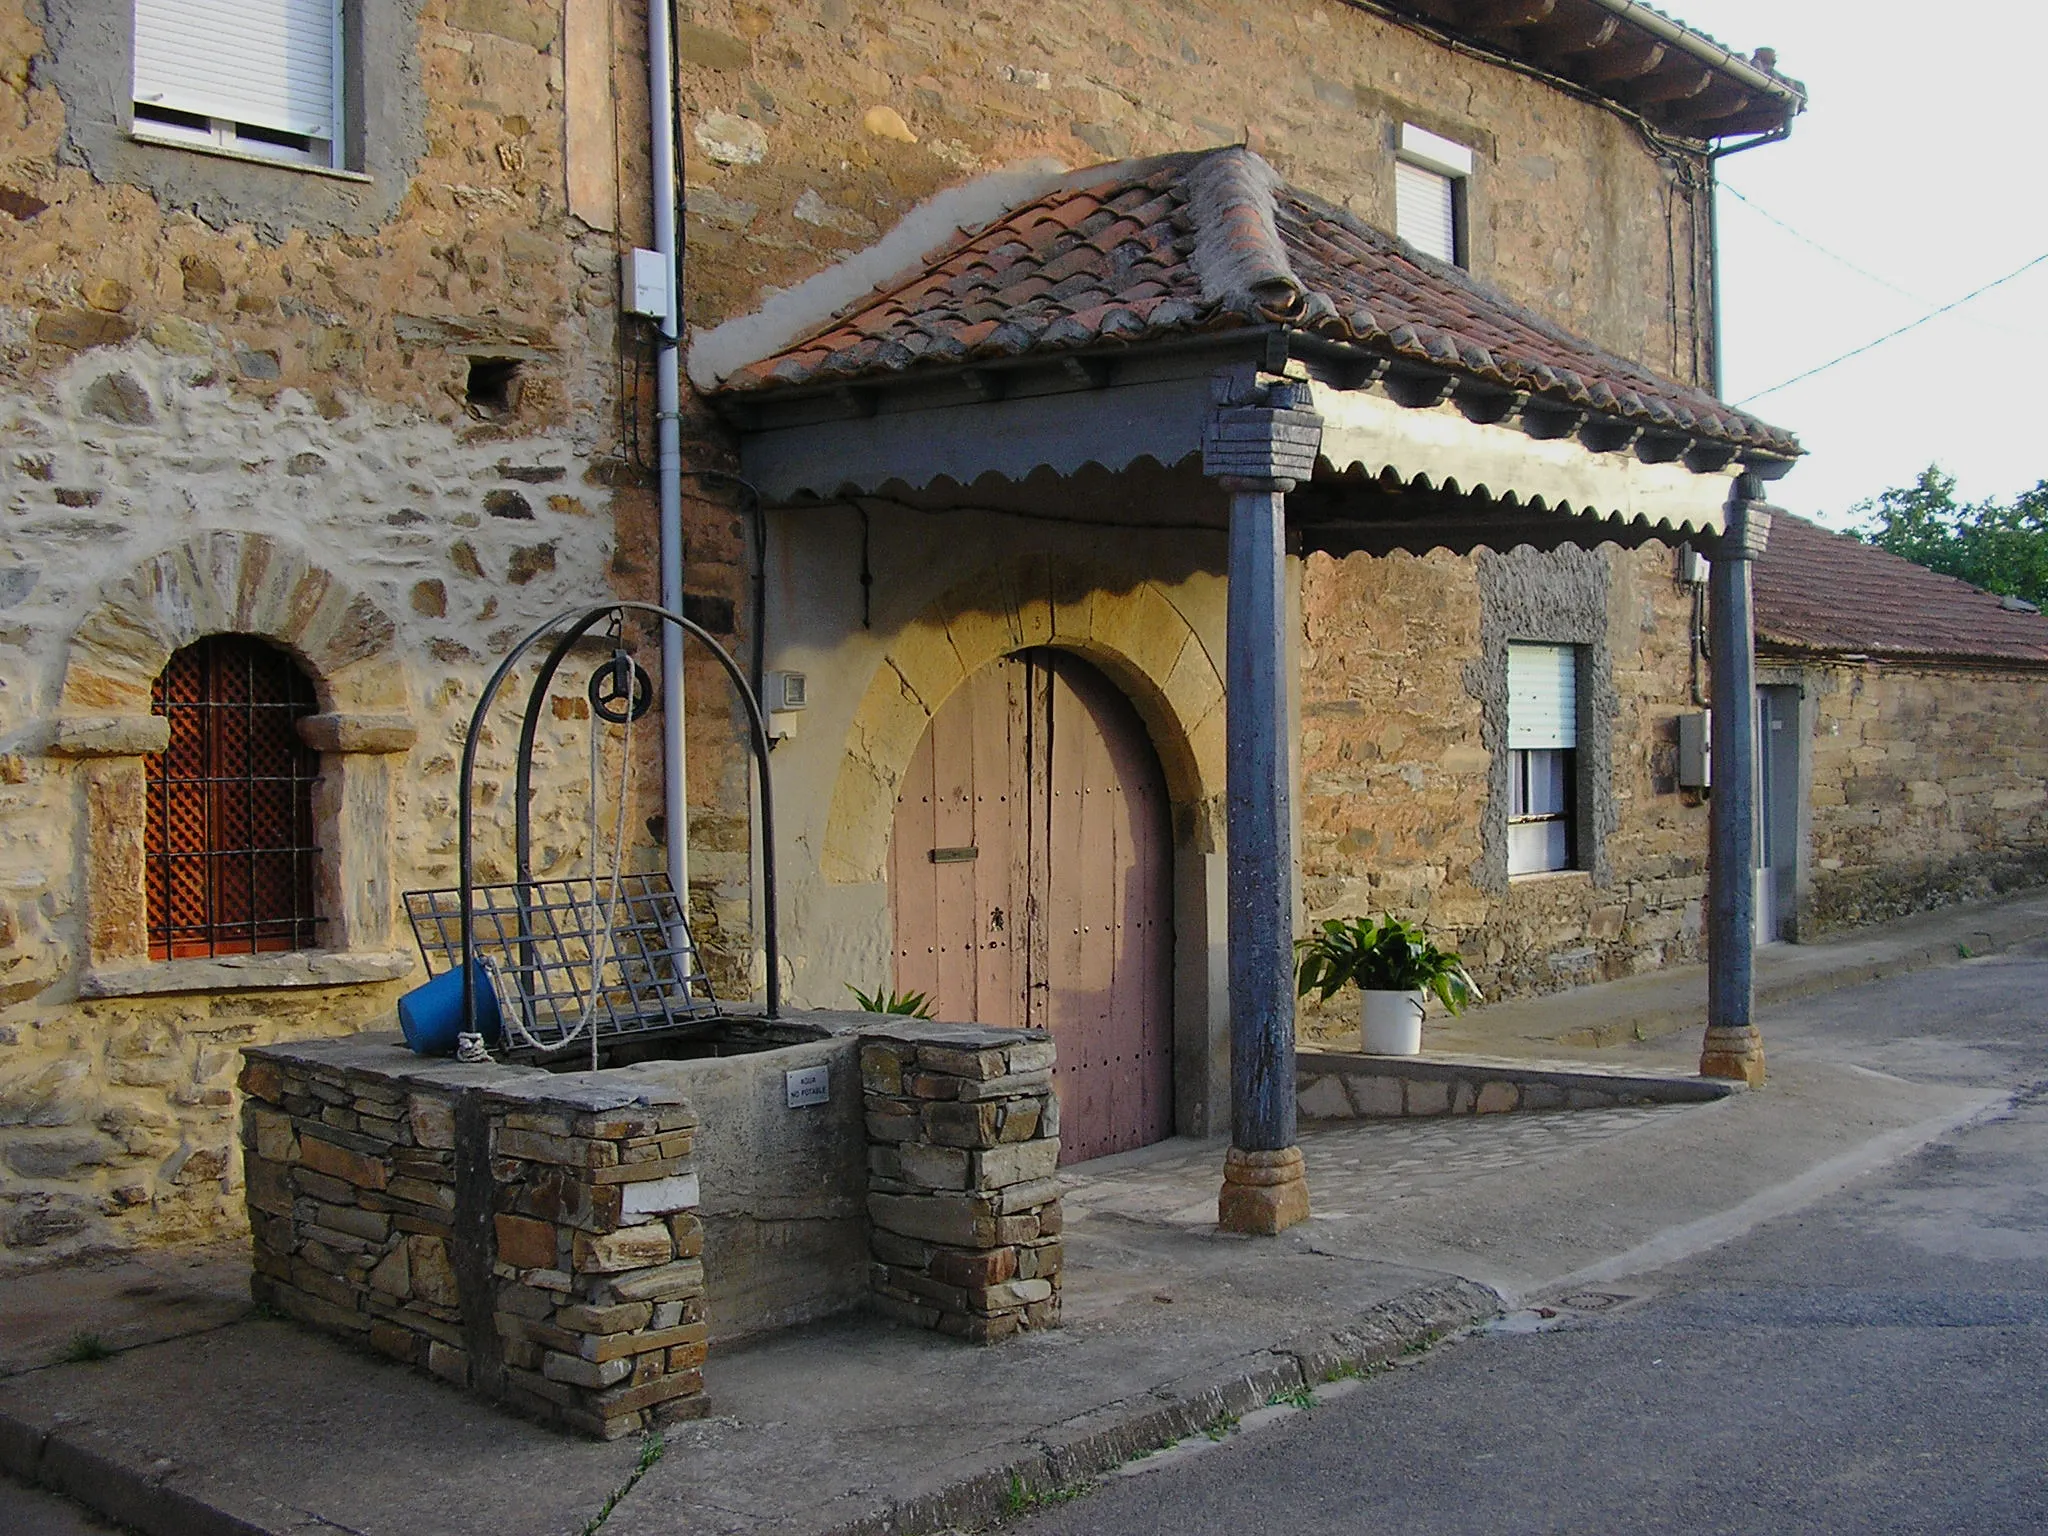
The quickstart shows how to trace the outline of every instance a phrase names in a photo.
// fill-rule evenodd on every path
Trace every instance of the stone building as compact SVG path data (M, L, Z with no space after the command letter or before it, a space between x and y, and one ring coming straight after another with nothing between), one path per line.
M1756 571L1757 639L1763 754L1761 865L1777 916L1775 937L1801 939L1958 900L1978 899L2048 881L2048 620L2023 601L1995 596L1799 518L1777 519L1767 553Z
M566 51L560 4L348 4L343 35L326 37L327 95L210 104L204 77L180 96L175 8L140 0L0 2L0 1262L204 1233L240 1219L233 1086L242 1044L382 1024L418 962L397 894L451 882L451 787L463 728L481 682L516 637L564 606L649 588L640 541L651 425L630 387L652 352L646 324L619 316L618 199L568 189L570 160L644 164L645 130L613 121L603 26ZM186 811L219 815L190 781L214 772L265 782L261 827L151 828L181 772ZM211 736L195 708L173 753L167 698L198 706L243 697L253 674L268 707L259 752ZM566 795L537 807L543 863L582 857L581 807ZM582 696L565 687L549 776L582 783ZM204 848L283 848L225 885L192 875ZM508 742L487 754L487 779L504 769ZM698 583L725 602L708 562Z
M644 10L630 0L353 0L289 47L292 89L226 99L177 41L175 0L0 1L0 1183L4 1263L203 1232L235 1219L232 1076L240 1045L381 1023L417 967L397 895L451 881L455 758L480 683L525 630L568 605L659 592L666 554L689 614L754 658L777 711L785 984L797 1004L843 1003L847 984L930 984L944 1014L1071 1021L1062 1062L1102 1066L1082 1151L1226 1125L1233 1000L1226 970L1226 681L1243 659L1280 708L1265 847L1296 846L1306 915L1391 907L1453 933L1501 991L1566 986L1699 953L1707 816L1675 783L1676 717L1699 709L1695 590L1678 580L1678 543L1715 541L1797 445L1713 400L1711 146L1782 132L1804 102L1796 82L1625 0L991 7L910 2L685 3L675 34L690 380L678 414L688 497L679 550L656 535L658 327L623 310L620 255L653 242ZM277 768L287 792L269 914L216 880L199 915L179 914L163 825L181 707L237 704L261 676ZM758 984L747 768L719 674L687 667L691 907L727 990ZM1266 592L1268 653L1231 646L1232 484L1293 485ZM557 692L541 746L540 863L581 865L586 711L578 682ZM1029 253L1024 290L965 282L980 310L890 304L993 226ZM630 796L633 859L662 862L661 755L645 735ZM1297 474L1203 475L1208 428L1255 431ZM1549 735L1525 733L1510 683L1551 667ZM484 795L501 799L510 732L486 744ZM865 327L813 370L821 336Z

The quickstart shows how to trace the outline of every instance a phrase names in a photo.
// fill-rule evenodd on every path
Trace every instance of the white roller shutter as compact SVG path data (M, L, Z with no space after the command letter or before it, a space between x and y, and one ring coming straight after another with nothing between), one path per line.
M1454 178L1403 159L1396 163L1397 235L1421 251L1449 264L1456 260Z
M1576 745L1576 649L1569 645L1511 643L1508 648L1508 745L1511 750L1573 749Z
M338 0L135 0L134 98L137 102L318 139L338 139Z

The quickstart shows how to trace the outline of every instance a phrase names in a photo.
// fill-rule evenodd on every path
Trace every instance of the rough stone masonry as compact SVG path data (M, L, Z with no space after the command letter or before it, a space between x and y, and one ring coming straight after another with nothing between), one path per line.
M242 1127L257 1300L310 1325L355 1341L541 1420L610 1440L665 1419L701 1414L707 1339L698 1178L691 1164L697 1115L661 1086L560 1079L539 1069L412 1062L386 1036L247 1051Z
M1044 1032L909 1023L868 1033L860 1049L865 1112L869 1138L874 1305L890 1317L983 1343L1058 1323L1063 1255L1061 1209L1057 1182L1059 1102L1051 1087L1055 1048Z

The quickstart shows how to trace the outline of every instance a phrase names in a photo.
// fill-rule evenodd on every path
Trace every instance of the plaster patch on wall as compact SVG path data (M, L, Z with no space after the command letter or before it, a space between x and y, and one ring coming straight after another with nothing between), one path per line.
M1504 554L1482 549L1476 563L1481 602L1480 655L1465 668L1466 691L1481 703L1481 742L1489 754L1488 803L1481 824L1481 858L1473 880L1480 889L1502 891L1508 884L1507 821L1510 761L1507 745L1507 647L1512 640L1579 646L1578 678L1577 819L1574 865L1589 872L1596 886L1605 887L1613 881L1607 841L1620 822L1613 775L1613 724L1621 709L1609 639L1608 605L1613 576L1610 550L1567 547L1545 552L1522 546Z
M74 0L49 7L44 53L37 74L54 86L66 110L61 163L85 166L99 182L139 186L168 208L185 209L217 230L245 224L270 243L283 243L296 231L370 234L396 213L427 147L419 43L419 0L372 4L349 0L343 11L352 56L347 79L349 161L362 175L343 178L248 158L221 156L138 141L129 136L133 47L132 0Z

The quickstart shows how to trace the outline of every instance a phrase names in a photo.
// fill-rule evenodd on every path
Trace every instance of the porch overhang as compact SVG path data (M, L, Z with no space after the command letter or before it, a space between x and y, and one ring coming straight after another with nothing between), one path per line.
M1755 453L1744 456L1687 438L1649 436L1625 423L1583 413L1578 420L1519 402L1453 396L1433 404L1402 403L1399 382L1347 389L1316 367L1283 357L1271 375L1304 381L1323 430L1314 479L1303 489L1320 527L1352 527L1367 543L1414 549L1482 542L1519 530L1535 542L1713 541L1722 534L1734 478L1746 470L1772 480L1790 467L1791 459ZM787 505L951 487L964 499L991 479L1017 485L1037 475L1073 476L1091 467L1115 474L1146 460L1168 470L1198 458L1219 377L1275 359L1266 351L1223 345L1152 358L1126 355L1112 366L1131 381L1084 388L1048 388L1045 379L1019 378L1013 393L990 381L925 381L914 391L871 390L865 398L817 399L808 411L738 421L743 472L768 504ZM1372 494L1390 487L1425 493L1397 510Z
M1321 450L1288 519L1316 522L1324 547L1425 549L1505 540L1543 543L1718 539L1736 474L1776 478L1801 451L1789 435L1566 333L1490 288L1284 183L1254 153L1233 148L1095 168L1029 186L1005 181L1000 210L958 193L976 221L875 287L876 260L858 259L701 338L691 352L692 377L739 432L745 474L766 501L781 506L910 491L930 503L1049 475L1193 465L1213 414L1253 378L1297 384L1296 405L1320 418Z

